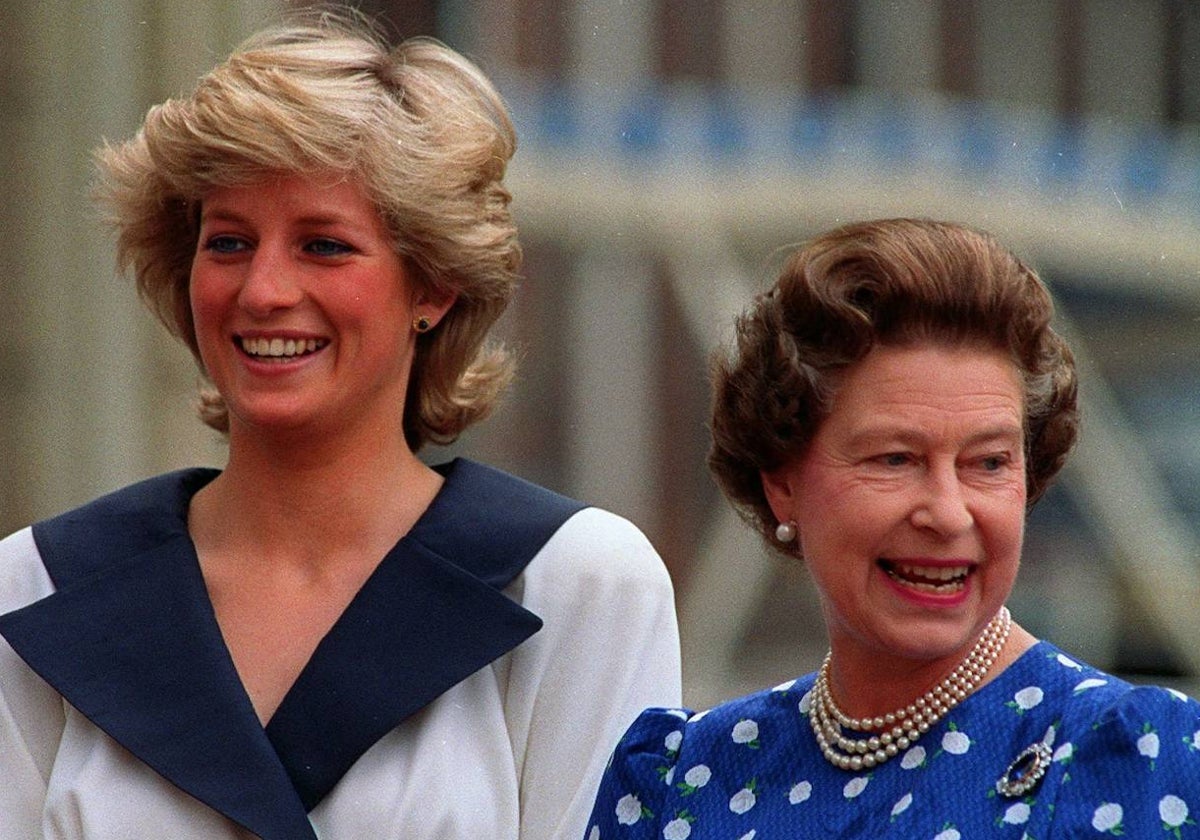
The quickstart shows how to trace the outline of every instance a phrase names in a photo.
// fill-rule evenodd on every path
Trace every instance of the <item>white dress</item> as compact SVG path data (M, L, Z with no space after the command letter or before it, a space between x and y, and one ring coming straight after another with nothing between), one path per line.
M310 838L549 840L580 837L608 754L642 707L679 704L679 649L670 579L647 539L628 521L467 460L444 466L445 484L426 514L386 557L320 645L266 728L260 725L221 637L186 527L187 502L216 472L194 469L152 479L0 541L0 840L173 838L300 840Z

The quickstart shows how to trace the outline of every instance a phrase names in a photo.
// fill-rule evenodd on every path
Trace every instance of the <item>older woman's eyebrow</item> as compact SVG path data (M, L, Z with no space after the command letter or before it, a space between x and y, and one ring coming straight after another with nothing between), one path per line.
M924 443L937 435L921 426L873 425L856 431L846 438L846 443L852 447L865 447L897 444L904 445L916 445ZM963 439L963 445L974 446L990 442L1020 444L1024 441L1024 428L1016 423L1000 423L980 430Z

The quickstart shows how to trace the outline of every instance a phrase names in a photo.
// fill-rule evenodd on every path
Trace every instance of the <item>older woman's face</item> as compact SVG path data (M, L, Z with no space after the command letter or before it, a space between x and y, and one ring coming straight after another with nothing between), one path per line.
M764 477L764 486L776 517L797 522L801 549L821 596L835 657L897 657L921 662L962 657L1010 593L1018 569L1023 537L1026 491L1023 439L1023 393L1018 372L1007 356L984 348L878 347L848 373L807 452L793 464Z

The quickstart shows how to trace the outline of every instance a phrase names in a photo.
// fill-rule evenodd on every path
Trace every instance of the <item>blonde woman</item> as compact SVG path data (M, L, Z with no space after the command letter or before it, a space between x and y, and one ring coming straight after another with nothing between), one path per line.
M211 386L202 396L202 418L228 436L228 464L154 478L12 535L0 547L0 834L7 838L405 838L487 837L532 840L579 836L608 751L625 725L647 704L678 702L679 661L670 582L653 548L630 522L466 459L430 469L415 454L425 443L449 441L486 415L511 374L508 357L486 337L513 294L521 255L502 177L516 142L504 104L478 68L436 41L417 39L393 47L352 17L325 14L258 34L201 80L191 95L153 108L136 138L100 150L100 194L118 229L120 259L153 311L191 351Z

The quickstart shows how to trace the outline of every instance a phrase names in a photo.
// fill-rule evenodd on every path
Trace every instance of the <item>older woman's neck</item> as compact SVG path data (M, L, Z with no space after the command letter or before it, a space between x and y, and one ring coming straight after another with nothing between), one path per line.
M831 687L836 701L844 712L854 717L869 717L886 714L911 703L935 686L958 666L966 654L928 661L908 661L892 657L861 655L852 649L835 645L831 666ZM1009 637L987 673L973 689L977 691L1002 673L1038 640L1014 622Z

